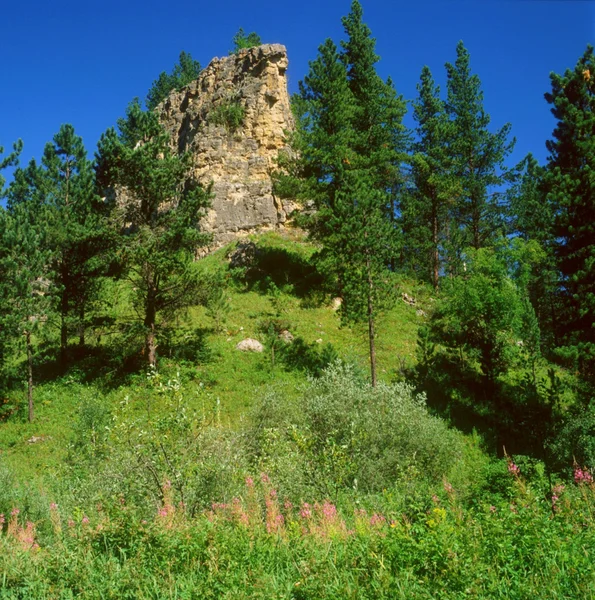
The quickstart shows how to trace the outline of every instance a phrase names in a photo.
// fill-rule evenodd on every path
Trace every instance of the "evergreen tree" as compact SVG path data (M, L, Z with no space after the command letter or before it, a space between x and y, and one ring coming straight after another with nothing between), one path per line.
M48 216L43 194L39 193L40 186L38 181L39 171L35 161L31 161L27 168L16 170L14 179L9 188L7 209L3 216L0 244L0 266L3 276L0 286L0 294L3 310L0 319L0 327L13 345L18 345L20 339L24 341L27 358L28 417L30 422L34 419L33 385L34 348L33 337L38 334L48 319L51 308L51 256L46 243ZM37 185L31 185L36 181Z
M592 45L588 47L572 71L568 69L563 75L551 73L552 91L545 96L557 121L552 140L546 142L549 153L544 180L545 190L554 213L555 225L554 232L557 266L561 276L560 290L564 303L563 325L566 344L576 347L581 372L587 381L595 383L595 279L595 58Z
M378 59L374 52L374 42L367 27L361 22L362 12L359 2L353 2L351 12L343 21L348 37L341 54L330 39L319 48L319 57L312 62L295 101L298 129L292 143L298 157L290 167L290 174L301 179L299 191L301 197L315 202L316 212L307 223L311 234L324 245L319 258L327 271L335 276L339 293L343 298L341 316L345 322L366 322L368 327L372 384L376 385L376 323L379 312L387 306L393 295L388 267L394 259L397 247L393 216L393 192L399 173L404 130L401 121L405 109L401 98L397 96L391 83L382 81L376 73L374 65Z
M157 335L158 317L172 315L181 309L194 303L199 283L193 264L194 253L198 247L208 242L208 236L200 232L199 223L204 208L208 205L209 193L190 180L191 161L188 154L179 155L171 146L170 137L160 124L156 115L142 110L136 100L128 106L125 118L118 120L118 133L113 129L108 130L100 139L98 150L98 183L104 187L118 187L127 197L116 210L116 220L123 235L120 253L136 294L136 306L144 326L146 359L154 367L157 359Z
M154 110L169 94L173 90L179 90L199 77L201 69L199 62L193 59L189 53L182 51L179 57L179 62L175 65L170 73L163 71L153 83L146 97L145 103L148 110Z
M504 165L504 160L512 151L516 140L508 141L511 125L507 124L495 133L489 132L490 116L484 112L481 83L477 75L471 74L469 54L461 41L457 46L457 58L454 64L447 63L447 112L454 126L453 138L449 148L453 162L453 174L462 184L462 193L454 208L451 230L451 242L458 251L468 246L478 249L490 245L497 236L504 233L505 212L503 187L510 179L511 175Z
M76 135L72 125L62 125L52 142L45 145L40 174L49 216L49 232L47 241L52 251L54 280L60 318L60 342L62 358L64 359L68 342L69 320L75 325L79 335L79 345L85 345L85 317L90 303L97 291L99 276L106 271L105 255L109 246L109 238L104 211L104 204L95 192L94 172L85 150L82 139Z
M558 343L557 333L559 314L562 309L560 305L560 296L557 289L557 274L554 253L554 217L551 204L547 202L543 184L544 170L530 153L521 163L518 168L520 176L516 183L509 189L510 223L510 233L526 241L526 247L524 266L527 270L526 283L527 294L539 320L544 344L550 348Z
M373 172L375 188L385 194L385 213L393 227L391 243L396 252L401 243L398 221L399 202L405 179L401 168L406 158L410 143L409 134L402 123L406 110L406 103L402 96L398 96L390 78L385 82L378 74L375 66L379 59L375 52L375 41L368 26L362 21L363 10L359 0L353 0L351 6L351 11L342 21L348 39L340 43L343 49L341 59L346 66L349 86L354 99L354 118L352 126L356 135L353 146L358 160L369 175ZM398 259L393 255L390 262L394 270Z
M450 152L450 147L454 134L454 123L448 119L444 103L440 98L439 87L435 85L430 69L426 65L422 71L420 82L417 87L419 95L417 100L413 103L414 117L417 123L417 140L413 147L411 174L413 189L403 197L402 218L404 233L404 254L407 262L421 279L430 281L437 290L440 276L446 259L448 224L451 210L461 192L461 183L453 174L453 162Z
M233 45L233 49L228 54L237 54L240 50L249 48L261 45L262 42L260 36L256 32L252 32L247 34L244 31L241 27L234 36L232 40Z
M22 141L19 140L13 144L13 151L9 154L3 158L0 158L0 199L3 195L3 192L5 181L4 177L2 176L1 171L10 166L16 166L18 163L18 157L22 151L23 145ZM4 152L4 147L0 146L0 157Z

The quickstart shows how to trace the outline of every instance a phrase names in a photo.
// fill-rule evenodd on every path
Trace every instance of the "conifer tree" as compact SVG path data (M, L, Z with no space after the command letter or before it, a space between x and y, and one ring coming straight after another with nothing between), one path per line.
M554 213L557 267L561 275L560 290L564 303L563 326L567 345L576 346L581 372L587 381L595 383L595 279L595 57L592 45L588 47L574 68L566 70L563 75L551 73L552 90L545 97L557 122L552 139L547 142L549 153L544 180L545 190Z
M79 335L79 344L84 346L85 334L85 316L91 300L96 292L99 276L106 271L105 255L108 249L109 239L103 203L95 191L94 172L81 138L76 135L72 125L66 124L61 126L51 143L46 144L41 162L40 176L43 181L43 191L48 208L49 224L48 243L52 251L55 290L60 318L60 342L62 358L64 359L68 341L69 320L75 324Z
M189 52L182 51L179 56L179 60L170 73L163 71L153 83L146 97L145 103L148 110L154 110L156 106L164 100L173 89L178 90L192 82L199 76L201 69L199 62L193 59Z
M17 345L23 339L27 357L28 418L32 422L34 417L33 386L34 348L33 337L41 331L49 316L51 309L51 255L47 248L46 238L48 230L47 208L43 196L40 192L39 170L34 160L24 169L18 169L8 191L8 204L4 214L0 238L0 269L3 273L3 278L0 284L0 294L2 298L3 313L0 317L0 326L12 344Z
M494 239L504 233L504 192L501 188L510 180L511 175L504 165L504 159L512 152L515 140L508 141L511 129L510 123L505 125L495 133L489 132L490 117L484 110L481 83L478 76L470 72L470 56L463 43L459 42L457 46L457 57L454 64L447 63L447 95L446 108L454 127L450 150L453 161L453 174L462 182L462 192L454 209L451 233L459 249L470 246L476 249L489 246ZM455 238L460 234L460 242Z
M340 314L345 322L367 322L370 351L371 382L376 385L376 323L379 312L386 307L393 295L389 267L396 254L397 243L393 215L395 181L399 178L404 135L401 121L405 108L390 82L383 82L373 67L378 60L369 29L361 22L362 12L360 2L353 2L351 12L343 21L348 38L341 53L330 39L319 48L319 56L312 62L295 101L298 130L292 141L298 157L290 169L292 174L301 178L300 197L313 201L317 210L308 224L311 235L323 244L321 260L327 270L336 277L338 291L343 298Z
M411 163L411 177L413 188L404 198L402 209L402 219L404 231L404 255L415 273L422 279L431 282L435 289L438 288L440 275L446 260L448 224L451 210L461 192L460 180L453 176L453 162L449 148L454 135L454 124L448 119L444 103L440 98L439 87L435 85L430 69L426 66L422 70L420 82L417 87L419 95L417 100L413 103L414 118L417 123L416 136Z
M135 291L136 307L144 328L146 358L150 366L156 366L157 352L158 316L175 314L179 310L194 303L199 282L193 260L196 249L208 242L209 237L199 230L199 221L209 201L209 193L189 179L191 164L189 154L179 155L171 145L169 136L154 113L143 111L137 100L127 107L126 117L118 121L118 133L113 129L108 130L100 139L97 158L98 184L104 188L117 186L126 197L115 211L116 221L122 236L119 252Z

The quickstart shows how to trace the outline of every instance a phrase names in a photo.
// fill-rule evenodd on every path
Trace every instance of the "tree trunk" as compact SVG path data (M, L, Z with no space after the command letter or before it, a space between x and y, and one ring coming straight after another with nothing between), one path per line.
M84 306L81 306L79 313L79 345L82 349L85 345L85 326L84 322L85 314Z
M376 361L375 338L374 320L373 299L373 283L370 270L370 260L368 256L366 261L368 280L368 304L367 311L368 315L369 337L370 366L371 372L371 382L373 387L376 387L377 380L376 371Z
M150 288L148 291L147 304L144 324L146 329L145 350L149 366L156 367L156 337L155 333L156 317L155 295L154 290Z
M61 301L60 312L61 323L60 328L60 359L63 367L66 363L66 356L68 341L68 329L67 325L68 303L68 297L65 290L63 290Z
M434 210L432 217L432 234L433 250L432 248L433 256L433 285L435 290L439 289L438 288L439 282L439 260L438 237L438 219L436 214Z
M33 391L33 357L31 341L31 334L29 330L25 332L27 352L28 376L28 418L29 422L33 422L34 418Z

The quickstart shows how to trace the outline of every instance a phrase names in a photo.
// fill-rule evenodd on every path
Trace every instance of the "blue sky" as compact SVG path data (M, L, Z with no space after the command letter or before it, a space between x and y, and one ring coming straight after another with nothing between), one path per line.
M128 102L135 96L144 97L153 80L164 70L170 70L182 49L189 52L205 66L212 57L226 55L237 28L258 32L264 42L279 42L287 45L290 62L289 75L290 92L295 91L324 38L342 39L341 17L349 12L350 0L302 0L298 2L224 1L180 0L169 8L165 2L129 0L94 2L12 0L0 8L0 32L2 64L0 90L0 144L7 148L19 137L25 142L22 163L41 155L45 143L50 140L62 123L72 123L92 154L101 133L122 115ZM542 95L549 89L549 72L573 67L588 43L595 43L595 2L567 0L362 0L364 18L376 39L380 75L392 77L399 92L413 100L422 66L427 64L442 87L445 79L444 63L455 59L455 46L461 38L471 53L472 70L480 76L485 94L485 105L495 129L510 121L518 143L511 162L519 160L531 150L542 163L546 158L545 140L550 136L555 122Z

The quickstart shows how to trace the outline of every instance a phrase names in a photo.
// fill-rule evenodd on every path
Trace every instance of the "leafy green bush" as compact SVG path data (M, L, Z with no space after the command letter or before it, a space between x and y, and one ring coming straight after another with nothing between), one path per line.
M276 464L275 470L271 474L276 481L286 482L293 477L308 482L309 488L336 498L341 489L359 489L368 493L395 486L413 467L427 479L439 478L449 471L462 450L460 437L452 431L440 420L428 414L423 396L415 395L412 386L402 383L392 385L380 384L374 389L350 366L335 362L325 370L319 379L311 379L297 406L289 406L281 398L268 396L256 410L254 430L249 432L253 454L258 457L258 464ZM285 456L291 455L292 474L288 478L276 458L282 451Z
M208 119L211 124L223 126L230 133L234 133L239 129L243 122L245 117L245 108L237 101L229 101L221 104L214 108L209 114Z
M234 36L232 40L234 48L228 54L238 54L239 50L250 48L262 44L260 36L256 32L246 33L244 31L241 27Z

